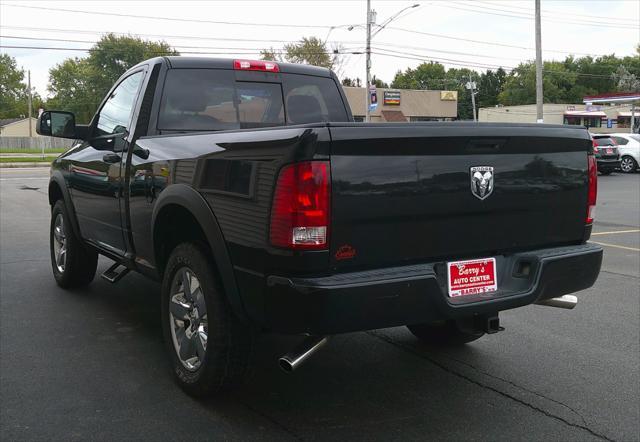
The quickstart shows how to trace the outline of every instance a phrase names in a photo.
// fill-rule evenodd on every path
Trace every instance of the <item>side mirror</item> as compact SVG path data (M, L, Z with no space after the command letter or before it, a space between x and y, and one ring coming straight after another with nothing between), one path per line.
M75 139L79 138L77 133L74 114L70 112L60 111L45 111L40 115L36 129L36 132L41 135L63 138L68 138Z

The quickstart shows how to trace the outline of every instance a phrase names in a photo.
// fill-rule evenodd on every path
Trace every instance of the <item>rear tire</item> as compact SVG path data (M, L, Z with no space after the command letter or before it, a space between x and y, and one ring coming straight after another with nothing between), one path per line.
M623 173L633 173L637 171L638 165L634 158L630 156L626 155L621 158L620 168Z
M175 248L169 257L165 271L162 286L162 322L163 332L172 370L179 385L189 395L200 397L211 395L223 389L239 384L243 379L248 367L253 338L251 330L240 322L231 309L215 271L214 261L204 248L192 243L182 243Z
M58 286L65 288L75 288L85 286L92 282L95 276L98 258L97 252L88 248L75 234L72 228L68 212L62 200L58 200L53 207L50 228L50 252L53 274Z
M449 320L436 323L411 325L407 326L411 333L421 341L432 345L445 346L459 346L476 340L483 336L484 332L477 332L473 333L461 329L457 322L453 320Z

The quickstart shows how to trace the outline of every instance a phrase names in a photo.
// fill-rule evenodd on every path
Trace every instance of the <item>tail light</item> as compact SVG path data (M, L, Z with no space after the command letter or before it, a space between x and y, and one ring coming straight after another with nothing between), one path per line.
M270 241L273 246L294 249L319 250L327 248L330 218L331 186L330 166L328 161L309 161L287 165L282 168L279 174L273 198L270 231Z
M234 60L234 69L237 70L261 71L268 72L279 72L279 66L276 62L257 60Z
M598 153L598 146L595 140L596 139L592 139L592 143L594 155L596 153Z
M594 220L594 213L596 204L597 194L597 163L595 157L592 155L588 155L588 194L587 205L586 224L592 224Z

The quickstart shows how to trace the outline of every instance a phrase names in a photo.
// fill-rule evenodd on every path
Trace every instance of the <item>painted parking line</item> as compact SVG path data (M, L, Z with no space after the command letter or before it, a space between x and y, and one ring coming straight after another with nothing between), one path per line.
M623 246L607 243L592 241L591 240L592 243L600 245L607 247L611 247L616 248L633 251L640 252L640 248L635 248L631 247Z
M598 232L590 234L593 236L598 235L608 235L615 234L632 233L636 233L640 232L640 229L636 229L632 230L622 230L618 231Z

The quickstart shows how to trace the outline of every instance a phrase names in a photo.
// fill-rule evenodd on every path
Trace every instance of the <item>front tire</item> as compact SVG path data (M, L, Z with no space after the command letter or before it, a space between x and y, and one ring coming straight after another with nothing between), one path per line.
M164 338L173 372L180 387L190 395L199 397L211 395L225 388L233 386L241 382L247 370L252 342L252 332L241 323L231 310L221 285L215 274L213 260L204 248L192 243L182 243L173 250L167 263L162 284L162 322Z
M459 346L476 340L483 336L484 332L472 332L463 330L457 322L453 320L448 320L436 323L411 325L407 326L411 333L421 341L431 345L444 346Z
M623 173L633 173L637 170L638 166L638 165L634 158L630 156L623 156L620 163L620 168Z
M98 258L97 252L86 247L80 238L75 235L71 225L68 212L62 200L58 200L53 207L50 228L50 252L53 274L58 286L65 288L75 288L85 286L92 282L95 276Z

